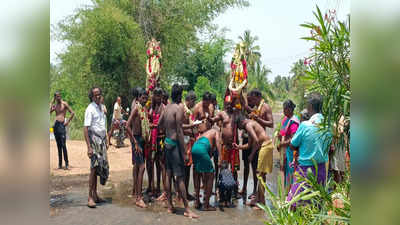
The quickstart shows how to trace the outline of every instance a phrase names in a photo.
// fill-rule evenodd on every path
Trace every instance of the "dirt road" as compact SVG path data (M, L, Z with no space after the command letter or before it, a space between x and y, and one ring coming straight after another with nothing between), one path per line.
M111 224L162 224L164 225L197 223L198 224L262 224L265 219L265 215L261 210L255 211L244 205L242 199L235 201L236 208L223 209L225 211L207 212L193 210L201 217L198 219L190 219L183 216L183 207L178 205L178 211L176 215L168 214L162 203L155 202L151 202L146 210L135 207L133 199L129 197L132 186L132 176L131 153L130 146L117 149L111 147L108 152L110 167L110 178L105 186L98 185L100 195L108 201L94 209L87 208L89 161L86 154L86 144L82 141L67 141L67 145L70 164L70 170L66 171L57 169L58 166L57 149L55 141L50 141L50 182L49 186L50 196L50 224L69 224L73 225L80 224L90 225ZM267 182L270 188L276 191L276 180L279 170L279 156L275 151L274 156L274 169L273 173L267 176ZM253 192L252 174L250 174L248 185L248 193ZM241 187L242 181L243 168L239 172L239 182ZM188 190L193 194L193 184L192 179ZM143 188L147 188L147 174L145 176ZM275 123L279 120L279 115L274 115ZM214 197L210 202L214 205ZM189 204L193 209L193 201ZM268 131L269 135L273 132Z

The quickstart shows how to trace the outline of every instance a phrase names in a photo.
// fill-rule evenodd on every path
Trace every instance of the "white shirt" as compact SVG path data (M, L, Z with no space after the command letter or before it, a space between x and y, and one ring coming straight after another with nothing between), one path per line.
M114 106L113 119L117 119L118 120L122 119L121 113L122 107L117 103L119 102L115 102Z
M102 111L103 107L102 104L98 105L94 102L91 102L88 106L85 111L84 126L88 126L90 131L91 130L97 133L102 133L106 132L106 117L103 110Z

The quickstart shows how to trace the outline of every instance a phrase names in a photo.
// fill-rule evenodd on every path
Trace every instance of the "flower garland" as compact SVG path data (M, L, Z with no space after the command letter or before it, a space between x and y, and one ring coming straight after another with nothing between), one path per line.
M229 85L229 89L231 92L235 92L239 94L240 96L242 90L247 84L247 76L248 74L247 69L247 65L243 52L244 45L245 44L241 43L236 46L235 50L234 55L232 58L231 65L231 69L232 73L231 78Z
M140 117L141 123L142 136L145 140L147 142L151 141L150 140L150 124L148 116L148 113L146 107L144 107L139 103L137 101L136 106L138 108L138 112Z
M258 107L254 113L259 116L263 105L264 105L264 100L263 98L260 102Z
M262 106L263 106L265 101L263 100L265 99L262 99L259 104L256 110L255 110L250 113L250 118L253 119L255 118L253 117L257 115L258 116L259 116L261 112Z
M160 61L162 56L161 55L161 49L159 43L153 37L152 40L147 44L148 48L146 52L148 57L147 61L146 62L146 75L147 73L146 85L147 89L151 91L157 86L157 83L159 79L159 75L161 67L162 66Z
M192 116L193 113L191 109L188 108L185 102L183 104L186 115L189 117L189 124L192 125L194 121L194 118Z

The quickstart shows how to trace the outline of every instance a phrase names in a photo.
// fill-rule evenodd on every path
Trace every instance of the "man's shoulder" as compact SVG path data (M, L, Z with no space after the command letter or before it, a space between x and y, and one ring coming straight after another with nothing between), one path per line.
M197 103L196 104L194 108L197 109L201 109L202 107L202 101L201 101Z
M271 109L270 105L266 102L264 102L263 105L262 109L266 111L270 111Z
M96 103L93 102L89 103L86 109L87 110L94 110L95 108L95 104Z

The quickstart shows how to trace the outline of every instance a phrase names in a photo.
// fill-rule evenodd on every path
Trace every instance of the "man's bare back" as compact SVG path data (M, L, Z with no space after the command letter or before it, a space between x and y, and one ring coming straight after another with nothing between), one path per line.
M265 141L271 140L270 139L267 135L265 129L258 123L252 120L246 120L245 128L246 130L249 134L252 140L252 141L256 141L258 145L262 145ZM255 142L254 144L256 144Z
M205 137L209 140L211 148L212 149L218 148L217 149L218 153L221 154L222 149L221 148L221 140L222 142L219 131L216 129L211 129L202 134L199 138L204 137ZM221 162L221 157L220 160Z
M173 140L177 140L177 123L176 119L178 113L183 113L183 109L177 104L168 104L165 108L162 115L160 119L160 126L164 128L165 129L166 137L167 137Z
M221 125L222 138L223 144L229 147L231 147L231 146L233 142L233 123L232 118L233 114L229 115L227 111L220 111L213 120L214 121L216 122L221 121Z

